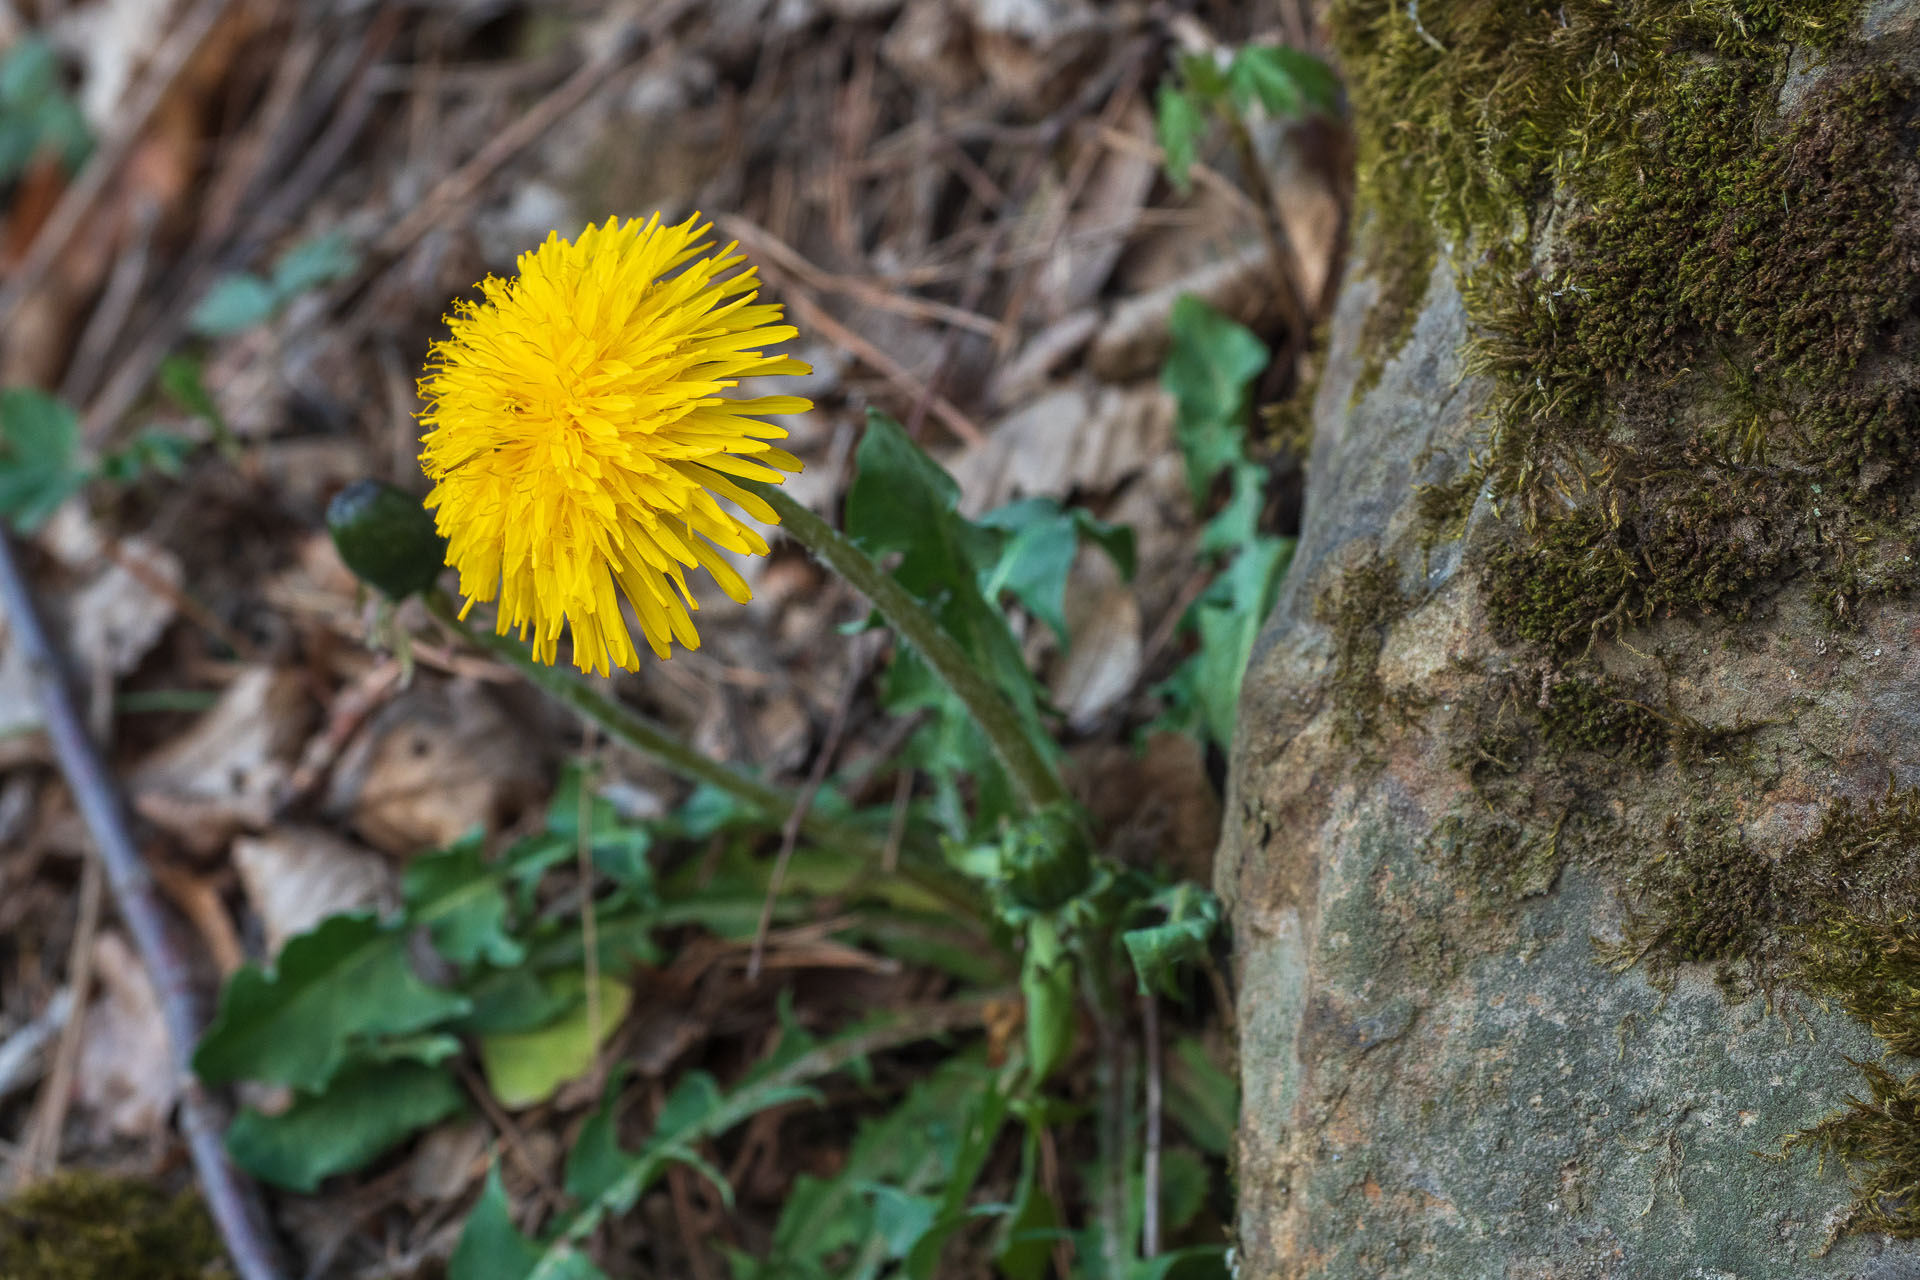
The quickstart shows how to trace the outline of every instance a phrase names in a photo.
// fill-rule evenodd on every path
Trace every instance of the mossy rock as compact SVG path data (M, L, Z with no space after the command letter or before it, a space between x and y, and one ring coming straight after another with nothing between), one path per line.
M231 1273L212 1223L197 1195L190 1190L173 1195L146 1181L74 1172L39 1181L0 1203L0 1276L8 1280L227 1280Z

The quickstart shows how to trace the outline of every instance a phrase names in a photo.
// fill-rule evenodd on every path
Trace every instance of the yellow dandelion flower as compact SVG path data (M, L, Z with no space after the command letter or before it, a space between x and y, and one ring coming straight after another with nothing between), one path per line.
M670 228L654 218L590 226L573 243L554 235L518 259L518 277L482 281L482 301L456 303L450 339L434 344L422 382L423 468L434 484L426 502L448 544L447 563L458 568L465 607L499 597L497 632L516 627L541 662L554 662L563 623L571 628L574 662L582 670L636 669L639 659L619 601L625 594L654 653L667 658L671 641L698 647L685 571L703 567L731 599L745 603L751 591L720 551L765 555L767 543L718 498L765 523L778 522L770 506L729 477L778 481L801 463L771 443L787 433L755 417L807 411L812 403L798 396L724 397L740 378L810 372L806 364L765 350L796 335L777 304L756 303L755 270L724 274L744 260L732 244L710 256L698 216Z

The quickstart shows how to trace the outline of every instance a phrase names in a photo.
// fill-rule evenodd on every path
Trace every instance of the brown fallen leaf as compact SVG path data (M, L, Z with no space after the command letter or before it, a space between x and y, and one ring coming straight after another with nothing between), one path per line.
M356 846L321 828L281 827L257 837L242 837L234 842L231 854L249 904L264 926L269 954L276 954L287 939L307 931L331 914L363 908L389 908L397 903L397 883L393 867L384 857Z
M334 769L326 800L328 813L348 820L361 837L385 853L404 854L445 846L478 828L496 831L542 797L547 787L547 763L541 756L537 736L528 734L489 687L472 679L424 677L377 712L351 743Z
M225 846L238 830L260 830L270 823L315 712L298 673L262 666L243 668L212 709L203 714L185 734L151 754L135 771L130 782L135 810L196 852L207 855Z
M93 943L92 973L98 992L86 1012L75 1082L76 1097L109 1135L149 1139L162 1131L177 1096L179 1079L170 1054L166 1028L149 976L132 951L116 932L102 932Z

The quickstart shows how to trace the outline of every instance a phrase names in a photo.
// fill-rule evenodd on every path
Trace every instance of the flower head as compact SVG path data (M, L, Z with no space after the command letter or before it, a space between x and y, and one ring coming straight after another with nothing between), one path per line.
M435 485L428 497L467 605L499 597L497 631L517 627L540 661L554 662L563 623L571 627L574 662L583 670L636 669L639 660L619 600L630 601L647 643L664 659L673 640L697 648L686 569L705 569L736 602L751 598L746 583L721 552L767 554L765 540L717 498L766 523L777 522L771 507L729 477L779 481L801 463L769 442L787 434L755 416L804 412L812 405L795 395L731 399L719 394L745 377L807 373L807 364L764 351L795 336L777 304L757 303L754 269L725 274L744 260L731 246L705 257L708 226L695 218L669 228L656 215L647 222L610 220L570 242L555 235L518 259L518 277L481 282L482 301L456 303L449 339L434 344L423 381L423 469Z

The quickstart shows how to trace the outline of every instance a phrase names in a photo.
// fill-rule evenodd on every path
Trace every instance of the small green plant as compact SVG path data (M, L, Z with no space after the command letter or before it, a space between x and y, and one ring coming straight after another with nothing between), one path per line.
M279 259L266 277L248 272L235 272L217 280L193 310L188 320L194 333L211 339L233 335L266 323L295 298L321 286L350 276L359 268L359 256L343 232L330 232L290 247Z
M932 780L931 797L910 807L895 872L881 870L892 813L851 811L829 781L814 798L780 877L754 850L793 813L794 796L707 760L508 637L465 633L625 741L702 784L674 819L635 827L591 796L583 835L580 774L567 775L542 832L490 859L470 843L413 864L399 915L337 917L287 945L273 973L250 969L235 978L197 1060L203 1076L287 1084L297 1101L278 1117L245 1113L229 1139L236 1159L261 1176L300 1189L369 1160L462 1106L450 1058L471 1050L493 1095L510 1107L534 1105L589 1069L624 1008L624 971L655 958L659 930L695 926L738 941L752 938L770 894L774 919L800 918L816 899L833 898L842 939L948 972L961 994L924 1016L909 1012L816 1039L789 1020L769 1058L732 1082L686 1073L637 1147L615 1142L624 1093L617 1073L567 1160L568 1208L537 1237L521 1234L498 1176L488 1183L452 1260L452 1280L601 1275L583 1251L598 1222L625 1211L673 1163L693 1165L727 1197L732 1193L698 1148L764 1109L811 1099L822 1075L867 1072L876 1053L977 1026L1017 980L1025 1036L1000 1062L963 1048L858 1127L841 1174L798 1182L765 1257L735 1257L737 1276L935 1276L951 1243L965 1236L1013 1280L1040 1280L1070 1250L1075 1274L1129 1280L1223 1274L1220 1242L1142 1255L1142 1074L1128 1063L1128 988L1152 1000L1180 992L1186 970L1208 965L1221 910L1211 893L1108 860L1055 772L1054 714L1015 637L1021 615L1066 637L1064 582L1082 543L1093 542L1130 573L1132 534L1050 501L1023 501L971 521L957 511L958 487L890 418L870 416L840 534L772 485L749 482L794 536L864 593L899 639L880 689L887 708L926 716L902 759ZM1157 1188L1163 1238L1190 1226L1208 1196L1225 1140L1217 1069L1194 1069L1189 1051L1171 1076L1168 1113L1197 1132L1168 1142ZM348 564L397 588L420 589L440 557L416 539L383 540L384 520L335 533ZM593 896L590 931L541 887L585 840L604 891ZM1040 1155L1079 1130L1095 1153L1077 1179L1085 1209L1042 1182ZM1094 1028L1098 1087L1092 1115L1065 1105L1054 1083L1081 1049L1082 1023ZM453 978L434 987L396 969L406 936L423 928ZM674 848L718 838L699 879L674 867ZM464 629L448 600L429 594L436 615ZM1000 1152L1011 1143L1020 1157L1010 1183ZM369 1106L382 1087L407 1105ZM586 1007L599 990L597 1034Z
M1329 67L1316 56L1284 46L1246 45L1224 61L1208 52L1185 52L1175 60L1174 75L1159 88L1157 98L1157 129L1169 177L1182 192L1190 188L1191 170L1210 128L1219 121L1237 135L1245 132L1245 113L1257 102L1275 118L1294 118L1314 112L1332 113L1339 106L1339 82Z
M83 116L63 84L58 53L49 41L33 35L15 41L0 59L0 185L18 179L39 156L51 155L68 171L76 170L91 149L92 139Z
M118 449L90 460L83 448L77 416L64 402L31 388L11 388L0 392L0 514L19 532L29 532L43 524L61 504L98 478L120 486L131 485L150 472L177 477L194 446L189 440L157 428L149 428Z
M1175 430L1186 464L1190 491L1197 507L1204 509L1223 481L1229 496L1204 526L1199 550L1219 568L1216 577L1191 608L1183 624L1197 635L1197 648L1158 689L1168 708L1157 724L1186 731L1226 748L1231 743L1242 679L1255 638L1272 608L1296 541L1259 532L1258 524L1266 501L1267 471L1246 454L1252 386L1268 364L1268 352L1255 334L1197 298L1187 295L1176 302L1171 321L1172 347L1160 379L1176 404Z

